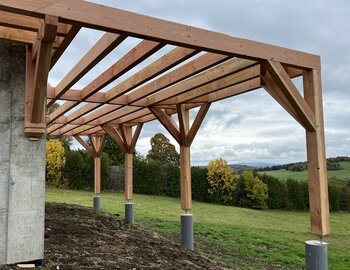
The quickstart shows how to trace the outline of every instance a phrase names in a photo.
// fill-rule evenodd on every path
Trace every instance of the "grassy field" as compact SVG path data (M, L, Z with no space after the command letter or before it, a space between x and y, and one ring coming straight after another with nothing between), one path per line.
M304 240L316 239L309 232L309 214L304 212L266 211L259 211L234 207L194 202L193 207L196 252L203 253L236 269L304 269ZM178 241L180 232L179 221L181 212L179 199L157 196L135 195L135 220L142 226L151 228L160 234ZM326 239L329 243L329 262L331 270L350 269L350 213L336 213L331 215L332 236ZM77 204L91 206L93 193L88 192L64 190L48 189L46 193L46 201ZM103 193L100 198L103 211L124 215L124 199L122 193Z
M302 181L307 180L307 171L295 172L293 172L285 169L281 170L269 171L259 172L259 174L266 174L277 178L281 180L286 180L289 178ZM342 170L328 171L328 177L330 178L335 177L339 179L350 179L350 162L339 162L341 167L345 169Z

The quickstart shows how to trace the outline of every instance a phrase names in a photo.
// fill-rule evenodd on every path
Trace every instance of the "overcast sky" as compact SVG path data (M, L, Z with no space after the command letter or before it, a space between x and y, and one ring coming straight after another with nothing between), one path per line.
M204 28L238 37L250 39L320 55L322 62L323 93L326 134L327 156L350 155L350 97L349 93L350 77L350 0L301 0L297 1L263 0L218 0L214 1L200 0L178 0L174 1L156 0L97 0L90 1L198 27ZM198 133L191 148L192 165L205 165L210 160L222 157L230 163L258 162L273 163L284 163L306 160L305 130L264 91L260 89L255 91L212 104L207 116ZM83 30L50 74L49 82L54 86L62 79L64 75L84 54L103 33L96 31ZM97 75L107 68L140 40L128 39L73 87L81 89ZM135 149L145 156L150 148L150 137L159 132L163 132L179 150L175 141L157 121L145 125ZM115 82L111 86L141 68L136 68ZM165 53L172 48L166 47L157 56ZM150 57L147 64L156 58ZM300 81L295 83L300 86Z

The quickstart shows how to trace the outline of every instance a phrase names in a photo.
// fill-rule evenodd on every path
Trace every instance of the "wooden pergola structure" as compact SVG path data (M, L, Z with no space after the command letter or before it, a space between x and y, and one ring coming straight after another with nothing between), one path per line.
M2 0L0 4L0 38L27 45L25 132L32 141L46 133L51 136L74 136L95 158L95 193L100 194L99 179L100 158L106 134L114 139L125 153L125 200L132 200L132 154L144 123L158 119L180 145L181 163L181 202L183 210L188 211L192 209L190 162L190 147L211 103L263 87L306 131L311 222L311 232L318 236L330 235L330 227L322 100L320 56L315 55L222 34L78 0ZM47 87L48 74L82 27L106 32L55 87ZM71 89L84 75L129 37L142 39L138 44L82 89ZM174 49L106 91L105 87L168 45L173 45ZM57 101L65 102L49 115L45 115L45 108ZM291 79L297 77L303 77L303 96ZM189 119L189 111L193 108L200 108L191 126ZM90 147L80 136L89 136L91 142ZM172 117L177 114L178 124Z

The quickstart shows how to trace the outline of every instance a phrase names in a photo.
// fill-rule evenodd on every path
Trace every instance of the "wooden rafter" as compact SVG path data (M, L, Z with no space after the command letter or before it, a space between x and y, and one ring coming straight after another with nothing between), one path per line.
M48 104L49 107L52 104L58 99L72 86L81 78L93 67L98 63L108 54L123 41L126 37L115 34L105 33L100 39L82 58L74 67L55 88L55 95Z
M160 73L172 67L180 62L185 60L194 55L197 51L182 48L178 48L167 54L159 59L159 60L148 66L125 81L112 88L108 92L104 94L103 101L98 104L94 105L87 105L83 106L80 110L74 113L66 122L69 123L77 118L79 118L91 111L99 107L104 103L111 102L120 95L126 92L131 90L147 80L149 80L156 76ZM107 114L120 107L115 107L109 107L103 109L95 113L97 118ZM115 102L119 103L123 103L127 102L127 97L125 96L120 98ZM142 49L136 49L139 47L135 47L135 51L139 51ZM80 95L80 102L81 100L81 93ZM131 56L132 52L131 50L130 54ZM65 107L64 110L68 110ZM95 96L94 94L91 98Z
M63 54L75 37L78 33L80 31L81 27L77 25L71 25L73 26L69 26L69 30L67 30L67 33L64 39L60 44L59 47L56 48L52 55L51 60L51 68L56 64L59 59Z
M228 59L228 57L209 53L207 53L169 73L143 86L127 95L116 98L113 101L118 103L126 99L129 105L155 92L163 89L191 76L201 72L204 70L222 62ZM67 119L67 124L78 118L81 118L85 114L90 112L101 105L91 106L85 105L78 111L71 114ZM121 106L115 107L111 106L97 111L94 115L90 116L88 120L92 121L107 114L112 112L117 109L121 108ZM155 65L150 65L140 72L150 75ZM167 62L162 56L156 66L162 66L164 69L172 67L162 65ZM138 78L144 78L137 73L125 82L126 85L131 84L127 81L133 82L135 77ZM173 57L165 55L166 60ZM54 117L55 119L57 115L53 112ZM115 89L120 88L117 85ZM186 53L184 57L188 57ZM173 55L179 54L177 52ZM63 109L67 111L67 108ZM50 130L52 133L54 130ZM48 122L50 122L49 118Z
M160 49L165 45L155 42L146 40L142 42L138 45L99 76L85 87L81 91L81 100L83 101L91 96L116 79L124 74L138 64ZM76 102L67 102L64 104L69 104L64 107L62 106L56 109L52 114L48 116L49 123L53 121L66 112L70 110L80 103Z
M201 95L223 88L229 84L234 84L248 79L254 76L259 76L259 68L257 65L254 70L250 70L244 71L244 69L255 65L255 61L236 59L234 59L213 68L212 72L208 71L204 73L177 84L170 86L164 91L158 93L148 98L147 97L134 103L135 105L144 106L151 106L166 99L193 89L194 90L189 92L186 96L192 98L198 96L198 92ZM101 125L114 120L120 117L123 111L128 110L137 111L141 108L127 108L119 110L122 106L116 107L112 105L110 110L109 107L96 112L84 118L84 122L83 124L93 120L99 118L97 124ZM72 121L80 117L81 117L81 111L87 108L92 108L89 112L95 108L95 105L89 104L79 111L73 112L74 118L69 120ZM228 78L224 77L232 74L232 76ZM111 111L113 112L106 115L105 114ZM56 130L50 130L51 133ZM211 83L212 84L204 85L207 83ZM239 72L235 76L235 72ZM199 90L195 88L199 86ZM112 109L116 110L114 113Z

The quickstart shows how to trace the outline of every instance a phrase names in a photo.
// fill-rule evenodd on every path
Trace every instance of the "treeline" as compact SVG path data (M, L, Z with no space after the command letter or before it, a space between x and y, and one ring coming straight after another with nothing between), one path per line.
M193 199L198 201L259 209L309 210L308 186L306 181L298 181L290 179L283 181L260 172L247 170L236 176L224 160L220 159L209 163L208 167L191 167L192 183L192 193ZM86 150L72 150L67 147L63 147L62 143L57 140L47 141L47 154L46 158L47 166L47 184L56 187L87 190L94 190L94 159ZM176 155L172 163L161 151L163 158L159 160L141 157L135 153L133 170L134 192L139 194L160 195L175 197L180 197L180 169ZM350 211L350 180L333 179L329 179L329 199L331 211ZM123 163L123 154L119 152L117 156L115 149L107 144L106 149L112 150L103 153L101 159L101 190L110 190L114 188L109 177L109 166L119 164L120 171L124 172Z
M309 210L309 194L307 181L300 181L289 179L286 181L282 181L274 177L265 174L259 175L260 179L268 185L268 205L269 209L304 210ZM343 180L332 178L328 180L330 210L334 212L339 211L350 211L350 180Z
M283 169L291 171L302 171L307 170L307 162L297 162L295 163L291 163L280 165L276 165L268 167L263 168L259 168L258 171L264 171L279 170ZM335 157L327 158L327 170L341 170L345 168L342 168L339 162L348 161L350 161L350 157L344 156L338 156L340 157Z
M171 164L165 164L155 160L147 161L134 159L134 192L139 194L160 195L164 195L174 197L180 197L180 176L179 167ZM298 181L291 179L283 181L265 174L259 174L252 172L253 176L259 178L267 187L266 207L270 209L293 210L298 210L305 211L309 209L308 185L306 181ZM233 200L229 201L225 201L221 193L218 191L210 193L211 186L207 179L209 170L205 167L191 167L192 187L192 193L193 199L202 202L223 204L235 206L262 209L261 204L256 205L257 200L247 195L247 185L242 175L236 177L236 186L233 192ZM329 199L331 211L350 211L350 180L329 179Z

